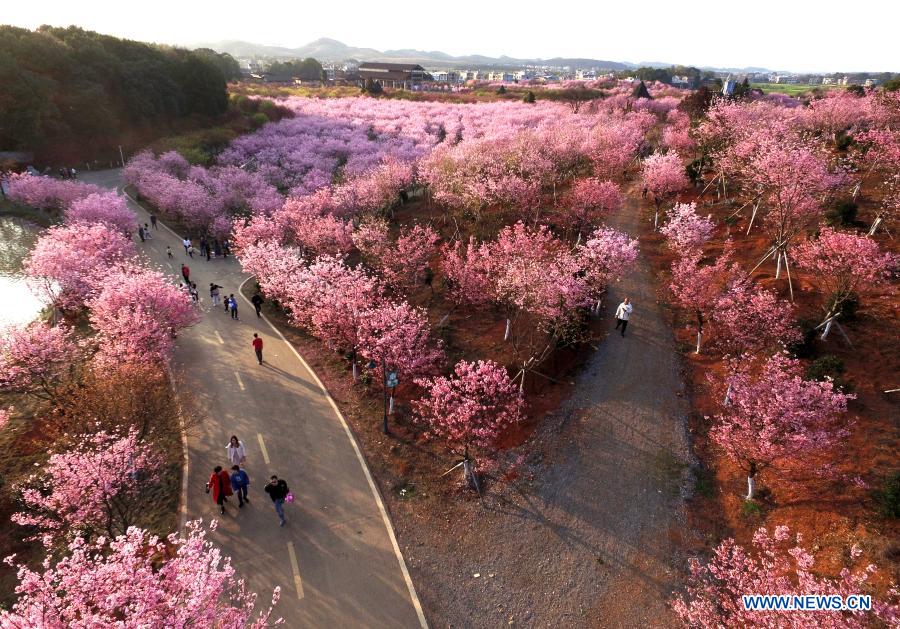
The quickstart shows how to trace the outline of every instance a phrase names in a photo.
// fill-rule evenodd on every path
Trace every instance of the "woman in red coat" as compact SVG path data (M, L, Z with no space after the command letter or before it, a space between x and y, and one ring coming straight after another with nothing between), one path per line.
M230 478L227 472L220 466L216 466L207 485L207 493L211 492L214 502L220 506L222 515L225 513L225 504L227 496L233 495Z

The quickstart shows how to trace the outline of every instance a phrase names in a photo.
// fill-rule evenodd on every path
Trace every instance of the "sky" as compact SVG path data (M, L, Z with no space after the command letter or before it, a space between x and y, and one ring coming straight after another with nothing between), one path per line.
M4 2L0 23L33 28L44 23L59 26L74 24L90 30L143 41L187 45L237 39L262 44L296 47L325 36L359 48L439 50L454 55L478 54L524 58L580 57L631 62L654 61L717 67L761 67L802 72L873 71L900 71L900 43L897 38L900 4L897 0L754 0L624 1L594 0L455 0L441 3L427 0L264 1L208 0L98 1L44 0L40 2Z

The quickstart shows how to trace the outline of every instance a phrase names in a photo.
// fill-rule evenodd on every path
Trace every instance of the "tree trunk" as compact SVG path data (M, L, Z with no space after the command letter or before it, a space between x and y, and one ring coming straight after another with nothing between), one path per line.
M353 361L352 366L352 372L353 380L354 382L358 380L358 366L356 362L357 361Z
M510 335L511 329L511 319L507 318L506 320L506 324L503 341L508 341Z
M390 396L389 401L388 414L392 416L394 409L394 397L393 392Z
M782 257L780 251L776 251L776 272L775 279L779 279L780 277Z
M726 390L725 396L723 402L723 406L729 406L730 404L730 394L732 389L732 385L729 383Z
M827 321L822 335L821 336L821 340L826 340L831 330L834 320L831 316Z
M876 232L882 220L882 216L877 216L875 220L869 230L868 234L869 236L873 236Z
M696 349L695 354L699 354L701 350L702 332L698 330L697 334Z
M751 500L754 498L755 486L755 477L757 473L757 467L755 462L751 462L749 467L747 479L748 485L748 493L745 500Z

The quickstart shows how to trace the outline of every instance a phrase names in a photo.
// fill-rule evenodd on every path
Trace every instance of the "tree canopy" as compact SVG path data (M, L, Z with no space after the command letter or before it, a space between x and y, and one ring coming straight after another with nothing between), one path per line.
M72 26L65 28L43 26L34 31L10 26L0 26L0 82L4 87L0 96L0 150L30 150L40 157L86 156L115 146L123 137L136 131L195 115L216 116L227 110L226 78L231 78L236 65L231 57L206 49L197 51L146 44L91 32Z

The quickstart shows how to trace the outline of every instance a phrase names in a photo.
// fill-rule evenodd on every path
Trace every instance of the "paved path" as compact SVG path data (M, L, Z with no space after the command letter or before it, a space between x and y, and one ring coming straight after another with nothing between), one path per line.
M234 321L219 307L210 313L209 282L223 285L225 294L239 294L239 286L246 278L235 260L188 259L178 237L161 225L151 241L136 244L157 268L180 279L180 264L186 262L202 296L203 321L181 334L173 366L180 395L191 398L201 415L199 425L189 433L186 518L219 518L218 530L211 536L233 560L238 572L265 605L275 585L283 589L275 615L284 617L287 627L424 627L425 621L382 503L349 430L314 375L294 350L262 319L257 319L250 303L239 297L241 321ZM226 515L220 516L204 487L215 464L227 467L225 448L232 433L238 435L248 452L246 469L251 478L250 504L239 510L235 500L228 503ZM297 500L285 506L287 525L282 529L263 486L271 473L286 479ZM83 174L82 179L115 189L121 185L118 170ZM258 365L250 344L254 331L264 339L264 366ZM150 222L145 211L128 201L143 222ZM165 245L171 246L175 260L166 260Z

